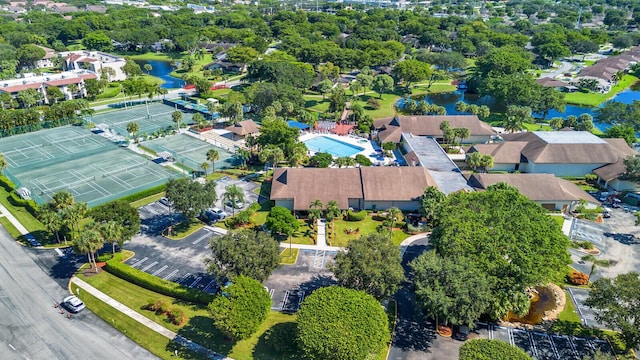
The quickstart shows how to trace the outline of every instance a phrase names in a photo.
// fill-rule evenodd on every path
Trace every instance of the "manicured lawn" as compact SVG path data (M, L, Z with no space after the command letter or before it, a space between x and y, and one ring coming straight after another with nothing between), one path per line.
M10 235L12 238L17 239L21 237L22 235L17 229L6 217L2 216L1 218L0 216L0 223Z
M102 94L97 95L96 99L104 99L113 98L120 94L121 94L121 87L119 83L111 83L104 91ZM122 98L124 98L124 96L122 93Z
M299 227L297 231L295 231L292 237L292 243L310 245L314 245L317 234L311 228L305 220L299 218ZM288 239L281 239L281 241L284 244L288 243Z
M250 338L237 342L233 347L232 351L228 354L231 358L239 360L246 360L255 359L266 360L271 359L275 360L288 359L297 359L301 358L299 355L291 352L285 353L280 350L276 350L272 344L276 343L291 342L295 340L285 336L290 335L283 329L295 326L296 315L285 314L275 311L271 311L264 323L259 328ZM272 333L268 337L266 332L270 330Z
M278 340L272 337L267 338L264 333L271 328L293 323L296 315L289 315L271 311L267 319L253 336L247 339L236 342L225 341L222 335L213 325L206 308L190 304L150 291L127 282L103 271L102 273L89 277L79 276L84 280L113 298L161 325L197 343L222 354L226 354L235 359L273 359L296 358L295 354L281 354L274 350L271 343ZM80 296L90 309L95 312L106 321L144 347L164 359L175 359L172 351L173 347L168 339L156 333L81 290ZM169 322L162 316L140 308L148 303L157 300L164 301L176 309L182 310L187 316L187 323L182 326L177 326ZM194 358L195 354L179 354L185 358Z
M204 223L198 220L194 220L190 222L185 221L173 226L172 234L166 237L173 240L181 240L199 230L204 227ZM167 231L165 229L165 234Z
M595 107L608 100L620 92L626 89L638 80L638 78L627 73L609 92L604 94L598 93L585 93L581 92L567 93L565 96L565 101L570 104L586 106L591 107Z
M155 202L159 200L166 195L165 194L164 190L163 192L149 196L139 200L130 203L131 206L135 208L139 208L145 205Z
M43 224L39 221L23 207L17 207L11 204L8 199L10 195L3 187L0 187L0 203L5 206L12 215L39 241L44 244L49 242L50 234L46 230ZM56 241L52 239L51 241Z
M564 218L562 216L558 216L550 215L553 220L558 223L561 229L563 225L564 223Z
M457 89L455 85L451 85L451 80L444 80L442 81L434 82L430 88L425 84L421 84L413 85L411 89L411 95L413 96L422 94L426 94L447 93L453 92Z
M290 265L295 264L298 256L299 251L300 250L295 248L289 249L290 248L285 248L280 254L280 264L286 265Z
M349 241L356 239L363 235L377 232L377 228L382 225L382 221L373 220L372 216L367 216L364 220L355 222L351 221L340 220L334 221L334 230L335 236L331 239L327 239L327 244L333 246L346 247ZM394 229L392 236L392 242L398 246L402 241L410 236L410 235L399 229ZM359 229L358 233L347 234L344 230L354 230Z
M580 323L581 320L575 309L573 302L570 297L568 291L565 290L566 302L565 306L562 312L558 316L558 320L561 321Z
M523 126L526 130L531 131L553 131L553 127L552 129L551 126L547 125L543 125L528 123L523 123Z

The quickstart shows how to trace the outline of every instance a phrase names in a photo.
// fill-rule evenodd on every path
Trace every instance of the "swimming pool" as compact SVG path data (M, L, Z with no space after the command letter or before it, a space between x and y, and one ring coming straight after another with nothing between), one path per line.
M325 152L338 157L352 156L364 150L363 148L353 145L325 136L317 136L304 142L308 149L315 152Z

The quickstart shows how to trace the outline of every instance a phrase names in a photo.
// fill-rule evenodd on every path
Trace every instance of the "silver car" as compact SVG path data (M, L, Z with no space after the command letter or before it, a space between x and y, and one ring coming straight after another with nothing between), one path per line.
M72 295L63 299L62 305L69 311L73 313L77 313L81 311L85 308L85 304L77 297L73 295Z

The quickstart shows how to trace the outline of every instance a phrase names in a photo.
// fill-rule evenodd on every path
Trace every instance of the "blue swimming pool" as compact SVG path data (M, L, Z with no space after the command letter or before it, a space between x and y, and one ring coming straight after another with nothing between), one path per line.
M338 157L352 156L364 150L363 148L353 145L334 139L330 137L323 136L319 136L308 140L304 142L308 149L315 152L325 152Z

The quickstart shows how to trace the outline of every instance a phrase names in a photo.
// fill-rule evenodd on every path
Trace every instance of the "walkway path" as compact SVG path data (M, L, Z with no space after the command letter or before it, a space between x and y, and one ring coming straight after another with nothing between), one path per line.
M26 235L29 234L29 231L12 215L4 205L0 204L0 213L2 213L16 228L22 235Z
M323 247L327 246L326 237L326 221L323 219L318 219L317 222L317 237L316 246Z
M226 357L189 340L184 338L149 319L112 298L102 292L84 281L74 276L70 282L75 284L95 297L147 327L171 340L176 342L192 351L202 354L205 354L209 359L222 360L220 359L232 360L230 357Z

